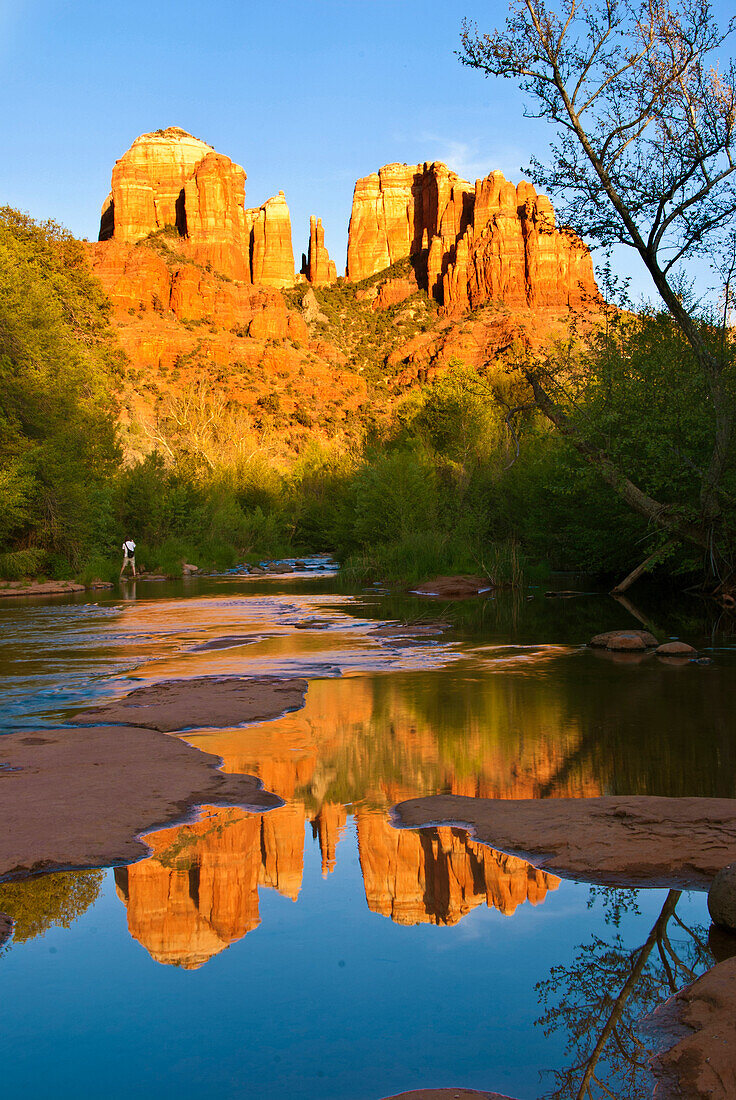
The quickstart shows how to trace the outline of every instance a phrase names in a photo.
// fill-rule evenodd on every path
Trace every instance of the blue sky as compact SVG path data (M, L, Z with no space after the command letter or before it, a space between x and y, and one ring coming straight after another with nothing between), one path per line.
M0 201L63 223L79 236L97 238L100 206L108 191L112 166L139 133L171 125L181 126L240 163L247 170L246 203L254 207L283 188L291 210L295 255L306 248L309 214L323 217L328 248L342 270L354 180L392 161L442 160L471 180L498 167L516 183L531 154L544 156L551 131L545 124L524 117L522 100L510 82L487 79L461 66L455 55L465 15L486 29L503 22L508 5L502 0L257 0L124 2L113 5L73 0L0 0L0 85L2 89L3 156L0 165ZM726 0L718 0L716 8L726 13Z

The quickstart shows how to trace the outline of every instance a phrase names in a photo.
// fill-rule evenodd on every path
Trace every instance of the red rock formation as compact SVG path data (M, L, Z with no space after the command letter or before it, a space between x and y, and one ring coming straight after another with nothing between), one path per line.
M328 251L324 244L324 230L321 219L310 216L310 236L308 253L303 255L302 272L311 284L319 286L328 285L336 281L337 275L335 263L330 260Z
M259 209L246 210L246 220L250 229L251 269L253 282L258 285L282 288L294 285L295 276L290 217L283 190L278 196L270 198Z
M473 188L471 184L461 179L444 164L438 162L420 165L391 164L356 182L349 231L347 273L349 279L359 281L388 267L399 260L429 250L433 258L428 268L425 260L419 282L433 286L439 274L436 245L433 253L429 243L437 236L446 252L468 225Z
M114 239L121 243L135 243L160 230L171 229L173 239L181 238L180 251L192 260L233 279L277 288L294 284L294 271L289 212L282 192L257 209L245 211L245 172L241 167L179 128L174 127L140 136L113 168L111 193L103 205L99 241Z
M443 277L441 299L448 314L454 316L491 300L499 301L510 307L579 307L597 301L598 295L589 251L574 234L556 230L554 212L548 197L537 195L531 184L523 180L515 189L498 171L477 182L472 222L459 240Z
M448 925L455 924L472 909L484 903L506 915L513 914L518 905L528 901L534 905L543 901L548 891L556 889L560 881L557 877L537 870L523 860L497 852L470 839L466 831L449 827L415 831L395 830L385 815L362 811L357 814L359 849L367 902L370 909L401 924L431 923Z
M491 299L513 307L579 307L598 298L589 251L574 234L557 231L551 203L524 180L516 188L497 171L472 186L440 163L422 165L389 165L356 183L348 242L348 278L359 281L406 257L413 257L419 283L454 317Z
M214 149L205 143L176 127L140 135L128 150L116 163L113 170L111 191L102 208L100 240L112 238L124 242L134 242L168 226L176 226L182 236L186 233L182 195L185 182L197 166Z
M212 152L199 162L194 171L184 184L184 206L186 235L191 243L191 255L198 262L238 280L251 281L250 242L244 207L246 174L243 169L225 156Z

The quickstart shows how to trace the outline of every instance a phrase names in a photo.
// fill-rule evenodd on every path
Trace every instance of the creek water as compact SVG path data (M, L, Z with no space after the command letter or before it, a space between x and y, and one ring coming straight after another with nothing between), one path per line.
M223 758L225 771L255 774L286 803L264 815L204 806L197 821L148 835L151 856L131 866L50 875L0 886L0 909L15 917L14 937L0 954L0 1039L4 1097L237 1097L372 1100L413 1088L458 1084L530 1100L544 1096L575 1097L587 1071L592 1096L647 1097L653 1088L638 1020L712 963L705 895L654 890L610 890L558 878L481 844L458 827L396 830L389 810L403 798L446 791L480 797L579 797L603 794L736 795L734 736L736 646L700 604L628 608L599 593L553 600L540 591L451 605L367 591L346 595L332 577L130 582L112 595L17 601L0 606L1 730L73 725L77 711L157 680L206 675L303 675L310 681L305 708L272 721L224 730L191 730L183 738ZM597 631L637 625L634 614L664 637L680 636L706 651L712 662L674 667L652 656L614 658L583 646ZM438 636L386 637L374 629L381 623L440 618L451 625ZM647 953L641 979L623 1005L614 1003L642 952ZM613 1015L611 1039L594 1058L598 1037ZM669 915L663 935L649 939L662 911Z

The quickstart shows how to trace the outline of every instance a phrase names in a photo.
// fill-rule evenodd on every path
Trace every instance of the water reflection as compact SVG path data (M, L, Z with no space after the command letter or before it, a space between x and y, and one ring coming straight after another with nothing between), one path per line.
M207 807L200 822L152 833L146 839L153 852L151 857L131 866L114 870L117 895L126 906L129 932L157 962L195 970L260 924L258 887L267 887L296 902L302 885L305 835L303 809L289 805L265 814ZM524 861L496 852L471 840L463 829L431 828L415 832L394 830L385 814L365 810L356 815L359 855L368 909L403 925L428 924L453 925L480 904L510 916L524 901L536 905L560 885L557 877L536 870ZM327 802L311 820L312 831L319 844L323 876L335 869L337 846L346 823L346 808Z
M548 1034L558 1030L567 1037L568 1065L552 1072L554 1087L544 1095L550 1100L600 1100L614 1096L619 1100L635 1100L650 1095L654 1082L650 1068L651 1050L642 1036L641 1021L679 989L689 984L714 963L704 926L687 924L676 911L683 892L670 889L653 924L642 929L643 941L632 947L618 931L624 913L638 914L635 891L592 890L604 898L606 924L611 934L593 937L578 947L570 963L552 967L549 978L535 986L546 1011L537 1023Z

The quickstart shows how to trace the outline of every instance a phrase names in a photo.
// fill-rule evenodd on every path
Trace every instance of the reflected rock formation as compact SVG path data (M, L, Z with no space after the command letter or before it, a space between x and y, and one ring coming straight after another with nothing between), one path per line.
M455 925L471 910L483 904L510 916L526 901L535 906L543 901L548 891L557 889L561 879L533 867L524 860L498 852L472 840L465 830L446 826L415 831L394 829L386 817L376 813L359 813L357 817L361 867L369 909L404 925L426 924Z
M322 875L334 871L347 818L346 802L355 807L360 859L368 908L401 924L453 925L481 904L510 915L525 902L538 905L560 880L525 863L477 843L464 830L447 827L414 831L393 829L388 816L391 806L404 799L441 790L478 797L582 796L602 793L592 773L578 761L581 732L546 686L520 682L518 694L491 679L479 695L475 682L467 685L468 695L444 699L442 677L436 679L437 694L415 694L400 682L376 676L311 680L304 708L276 720L236 729L187 733L186 741L223 758L225 772L253 774L287 803L263 815L209 808L203 821L149 835L152 858L115 872L119 895L127 907L130 932L157 961L194 969L259 925L258 887L268 887L296 901L303 881L305 823L320 847Z
M194 970L260 924L258 887L269 887L295 902L302 887L305 809L296 802L265 814L252 814L242 810L205 807L201 821L152 833L145 838L153 853L150 858L115 871L116 892L127 908L129 932L157 962ZM321 846L323 875L334 869L336 847L347 817L343 806L325 804L312 824Z

